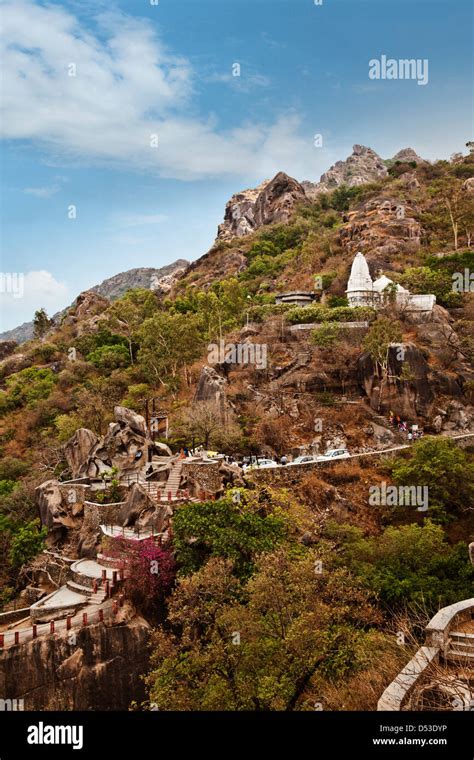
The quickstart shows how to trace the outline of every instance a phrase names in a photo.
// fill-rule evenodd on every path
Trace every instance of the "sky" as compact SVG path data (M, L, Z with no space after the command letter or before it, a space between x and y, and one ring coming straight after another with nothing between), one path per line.
M335 161L348 157L355 143L370 146L386 159L408 145L430 161L463 151L472 134L472 5L470 0L142 0L3 0L0 4L2 29L0 100L2 130L0 220L1 263L0 294L1 329L10 329L29 319L42 305L51 314L71 303L78 293L117 273L135 267L160 267L179 258L194 260L210 249L230 195L284 171L299 180L317 180ZM428 60L428 82L423 85L412 79L370 79L369 61L383 57Z

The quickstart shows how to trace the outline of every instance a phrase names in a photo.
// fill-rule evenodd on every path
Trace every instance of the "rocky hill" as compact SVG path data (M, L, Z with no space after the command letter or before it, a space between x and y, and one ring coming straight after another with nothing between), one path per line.
M244 190L232 196L225 208L224 222L219 225L217 239L227 241L233 238L248 235L263 225L287 220L295 206L303 200L314 200L322 193L329 192L343 185L354 187L378 181L388 177L388 167L396 163L421 165L427 163L411 148L402 149L391 159L384 160L371 148L355 144L353 148L353 152L347 159L338 161L326 172L321 176L319 184L304 180L300 183L282 172L278 173L272 180L265 180L257 188Z
M179 259L172 263L160 268L134 268L115 275L90 288L92 292L96 293L111 301L115 300L123 295L129 290L137 288L144 288L165 294L170 290L176 277L183 273L190 263L183 259ZM8 341L12 340L21 345L33 337L33 322L30 321L10 330L0 333L0 341ZM67 313L68 308L56 314L52 317L57 323Z
M0 525L3 535L0 598L6 616L0 631L8 640L0 670L0 683L9 684L5 695L40 709L126 709L130 702L144 699L162 710L222 709L223 694L233 700L228 673L244 690L226 709L305 710L319 700L330 709L376 709L377 699L412 655L394 642L394 621L416 609L405 629L419 630L420 599L430 612L471 596L474 573L466 546L474 537L472 438L474 431L474 302L469 279L456 291L452 277L474 270L469 199L474 177L474 157L417 165L409 149L383 168L366 148L355 153L356 175L339 166L326 181L337 184L310 198L303 185L282 173L253 191L235 195L226 211L225 230L209 251L193 263L155 279L149 270L134 270L133 283L150 288L121 299L122 275L79 295L60 323L38 340L0 347ZM357 250L363 250L369 269L365 283L384 274L394 287L378 302L353 308L345 295L352 263ZM206 453L211 449L234 457L320 455L332 448L348 448L345 460L247 471ZM418 510L419 504L371 502L369 495L389 484L429 489L429 512ZM275 657L275 629L267 615L295 608L298 616ZM413 294L435 294L437 303L422 313L411 313L397 298L397 285ZM150 534L161 539L155 549L159 570L150 592L150 547L130 549L129 539ZM235 658L229 632L242 630L252 643ZM75 649L65 634L64 610L81 603L70 624L77 637ZM23 630L28 607L31 620L47 621L35 641ZM281 303L277 296L305 290L312 304ZM446 200L456 196L458 228L454 236ZM406 433L412 425L425 435L413 444ZM322 556L326 570L315 578L315 564ZM301 688L301 663L312 666ZM48 617L56 618L57 627L52 635ZM183 457L185 446L198 456ZM392 423L396 414L407 426Z

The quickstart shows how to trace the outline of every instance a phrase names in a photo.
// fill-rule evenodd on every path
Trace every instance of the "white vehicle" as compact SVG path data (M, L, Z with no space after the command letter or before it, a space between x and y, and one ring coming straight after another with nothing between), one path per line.
M256 462L249 464L243 465L243 471L246 472L254 469L275 468L279 465L274 461L270 459L265 459L261 458Z
M344 448L341 449L335 449L329 450L323 455L317 457L317 461L330 461L338 459L346 459L351 457L348 450Z
M290 465L297 465L310 463L314 463L317 461L317 457L312 455L301 455L297 457L292 461L287 464Z

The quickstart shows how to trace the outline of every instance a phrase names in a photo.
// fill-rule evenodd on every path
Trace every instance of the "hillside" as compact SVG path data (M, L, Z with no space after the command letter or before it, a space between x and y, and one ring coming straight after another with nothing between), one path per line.
M165 293L170 289L175 275L185 269L190 263L180 258L173 263L160 268L135 268L115 275L90 288L90 290L112 301L123 296L129 289L142 288ZM20 344L32 339L34 327L32 320L10 330L0 333L0 341L6 341L13 340ZM66 309L53 315L53 320L58 324L67 311Z
M229 202L213 248L188 266L180 260L165 270L134 269L80 295L56 325L34 340L6 347L0 366L0 519L4 532L1 584L4 611L27 605L32 620L57 621L56 639L47 631L6 651L4 670L12 676L20 660L25 676L8 696L30 695L36 709L127 709L131 703L158 710L311 710L321 702L326 710L375 710L384 690L422 644L424 627L438 609L470 598L474 574L467 545L474 540L473 488L474 378L472 251L474 155L429 164L407 148L385 163L369 149L355 145L353 160L336 164L323 177L317 190L281 172L254 190L236 194ZM256 455L279 459L345 449L346 459L244 471L231 460ZM429 503L381 500L388 486L429 490ZM81 631L87 656L67 648L64 609ZM59 595L62 606L41 607L48 594ZM227 454L228 462L206 457L209 450ZM42 673L42 689L33 688L38 671ZM193 458L179 455L185 448L196 450ZM156 562L161 571L152 577L150 562ZM407 630L402 647L394 635ZM469 681L468 662L461 677Z

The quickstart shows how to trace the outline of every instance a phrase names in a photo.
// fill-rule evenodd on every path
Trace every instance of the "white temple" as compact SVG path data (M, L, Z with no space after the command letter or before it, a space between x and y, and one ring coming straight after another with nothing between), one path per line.
M362 253L358 252L353 261L346 291L349 307L364 306L378 307L382 306L385 300L395 293L396 304L408 311L431 312L436 302L436 297L432 294L414 295L400 285L394 283L391 279L384 275L373 281L371 277L366 259Z

